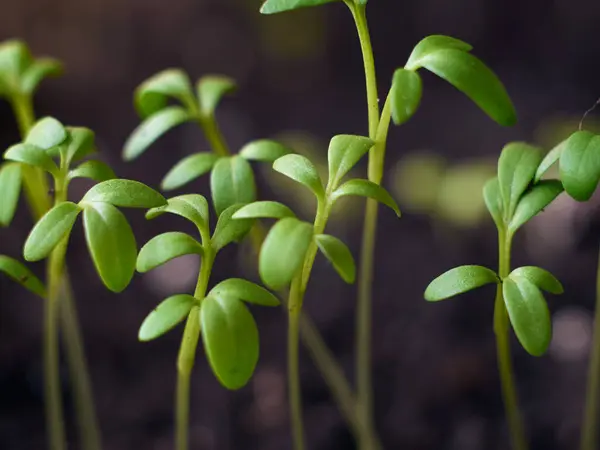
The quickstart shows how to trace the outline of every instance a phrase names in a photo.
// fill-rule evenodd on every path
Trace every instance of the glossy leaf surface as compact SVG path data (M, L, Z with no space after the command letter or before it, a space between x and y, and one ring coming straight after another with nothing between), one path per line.
M518 203L514 214L509 226L509 229L514 233L520 227L527 222L545 208L564 190L561 182L557 180L542 180L537 184L532 186L521 198Z
M527 279L539 288L553 294L562 294L564 291L563 287L559 280L557 279L548 271L539 267L533 266L524 266L516 269L511 272L510 276L513 280L517 277L523 277Z
M447 49L456 49L464 52L468 52L472 50L472 46L465 42L449 36L441 35L432 35L424 38L415 46L405 66L406 70L415 70L422 66L421 61L424 57L438 50Z
M573 198L578 201L585 201L589 200L595 191L600 177L600 136L595 135L587 131L578 131L571 136L565 144L560 157L559 167L561 180L567 193Z
M198 227L205 230L209 227L209 210L206 198L198 194L187 194L168 199L167 204L163 206L151 209L146 214L146 219L153 219L165 213L169 213L177 215L186 219L192 222Z
M485 267L476 265L466 265L451 269L439 276L430 283L427 288L424 295L427 301L437 301L450 298L488 284L496 284L500 282L499 278L495 272Z

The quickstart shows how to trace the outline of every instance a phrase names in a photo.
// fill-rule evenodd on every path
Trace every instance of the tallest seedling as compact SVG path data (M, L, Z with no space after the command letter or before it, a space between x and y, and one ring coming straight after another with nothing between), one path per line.
M420 103L422 92L422 82L418 72L423 67L448 82L466 95L497 123L508 127L516 122L516 113L504 86L489 68L469 52L473 49L469 44L447 36L428 36L417 44L404 67L396 69L382 112L380 111L374 58L366 16L366 0L266 0L261 9L262 14L272 14L302 8L343 1L350 9L356 25L363 57L366 82L369 127L369 137L375 142L369 153L368 178L373 183L380 184L383 177L387 136L391 118L397 126L405 123L414 115ZM374 253L376 237L378 203L369 199L366 207L362 246L357 315L357 349L356 353L357 399L360 419L364 427L372 428L371 357L371 288L374 270ZM373 449L370 442L360 442L361 449Z

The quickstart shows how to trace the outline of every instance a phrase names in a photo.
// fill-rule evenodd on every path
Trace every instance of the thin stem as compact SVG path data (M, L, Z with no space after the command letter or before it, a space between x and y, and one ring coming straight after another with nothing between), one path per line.
M213 152L219 156L229 156L230 152L216 120L213 114L206 116L200 116L199 124L203 131L207 140L213 151Z
M302 277L300 273L292 282L288 304L288 346L287 350L288 356L288 382L290 414L292 431L293 445L294 450L304 450L304 429L302 413L301 387L300 383L299 364L299 324L303 293L301 285L302 283Z

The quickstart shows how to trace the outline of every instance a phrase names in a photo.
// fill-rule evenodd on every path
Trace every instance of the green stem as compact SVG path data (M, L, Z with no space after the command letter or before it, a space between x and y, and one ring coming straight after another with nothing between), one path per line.
M304 430L302 412L301 390L299 368L299 323L303 297L302 284L302 273L294 278L291 286L288 304L288 346L287 350L288 356L288 379L289 403L292 433L293 445L294 450L302 450L305 448L304 441Z
M587 384L585 412L582 425L581 444L581 450L596 450L598 441L598 432L600 413L600 261L599 259L596 286L596 298L593 341L591 350L589 370Z
M213 152L219 156L229 156L230 152L216 120L214 115L207 116L200 116L199 124L205 135L206 139L211 147Z

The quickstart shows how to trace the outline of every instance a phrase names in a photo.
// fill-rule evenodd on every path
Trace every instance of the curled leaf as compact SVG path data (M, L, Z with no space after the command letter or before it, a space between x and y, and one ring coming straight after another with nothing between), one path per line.
M438 50L447 49L456 49L464 52L468 52L472 50L472 46L465 42L449 36L441 35L432 35L424 38L415 46L405 66L406 70L415 70L422 66L421 61L424 57Z
M68 177L69 179L82 178L87 178L99 182L101 182L117 178L112 168L102 161L94 160L90 160L84 162L74 169L69 172Z
M517 277L523 277L527 279L539 288L553 294L562 294L564 291L563 287L559 280L557 279L548 271L539 267L533 266L524 266L513 270L509 276L510 278L514 279Z
M232 216L244 205L238 204L229 207L222 212L217 222L214 233L211 240L213 248L218 251L230 243L241 240L250 230L254 224L254 219L233 219Z
M30 165L44 170L54 175L57 175L59 170L57 166L50 156L42 149L31 144L23 143L25 144L17 144L12 146L5 152L4 157L5 159Z
M266 0L263 4L260 10L261 14L272 14L298 9L308 7L316 6L336 1L338 0Z

